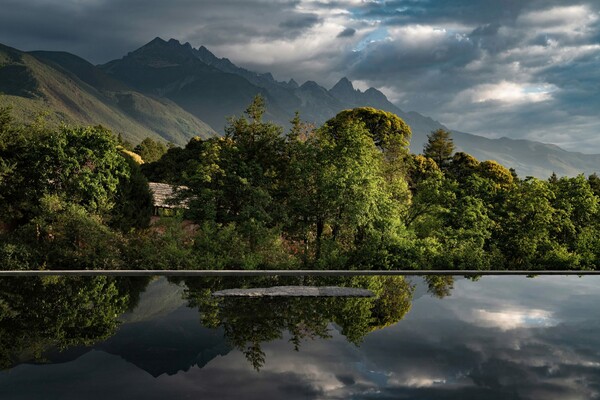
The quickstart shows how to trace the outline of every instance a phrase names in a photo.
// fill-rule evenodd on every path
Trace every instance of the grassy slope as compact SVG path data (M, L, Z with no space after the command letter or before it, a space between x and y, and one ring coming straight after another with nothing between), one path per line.
M93 125L101 124L119 133L132 142L136 143L147 137L157 138L183 145L193 136L208 136L214 134L213 130L207 125L168 100L152 98L141 94L116 81L110 79L90 64L81 59L66 53L59 53L60 57L53 59L47 54L37 53L29 54L0 45L0 92L4 93L0 98L0 105L12 105L14 118L26 121L43 113L48 113L47 119L50 124L64 123Z

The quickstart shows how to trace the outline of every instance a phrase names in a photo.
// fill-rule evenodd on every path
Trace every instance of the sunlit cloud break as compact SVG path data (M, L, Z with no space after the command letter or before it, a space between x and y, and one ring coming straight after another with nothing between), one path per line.
M517 104L546 101L552 99L552 93L559 89L551 84L543 84L539 85L533 84L522 84L506 81L495 84L485 84L479 85L471 89L467 90L467 94L470 96L470 100L476 103L480 103L488 101L498 101L504 103Z
M502 330L507 330L521 328L544 327L554 326L558 323L553 317L552 313L548 311L539 309L521 310L514 309L512 310L490 311L482 309L474 310L473 322L481 326L488 327L496 327Z

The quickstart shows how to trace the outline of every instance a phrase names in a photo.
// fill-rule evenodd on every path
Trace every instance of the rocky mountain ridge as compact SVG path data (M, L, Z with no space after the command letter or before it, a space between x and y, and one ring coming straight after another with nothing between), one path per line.
M117 60L96 67L73 54L61 52L23 52L0 45L0 93L0 105L12 104L17 117L26 117L50 108L53 120L87 124L102 124L137 142L146 136L163 139L183 146L193 135L207 136L224 132L228 117L241 114L257 93L263 95L267 103L267 119L287 127L295 112L299 111L302 119L318 126L342 110L355 107L370 106L394 113L407 122L412 131L411 150L416 153L421 152L430 132L440 128L449 129L438 121L413 111L406 112L391 102L377 89L357 90L347 77L342 77L330 90L311 80L300 85L294 80L278 81L269 73L259 73L237 66L230 59L217 57L204 46L196 48L173 39L166 41L158 37ZM521 176L547 177L554 172L558 175L590 174L600 169L600 156L566 151L556 146L537 142L504 138L492 139L451 129L457 151L464 151L481 160L493 159L509 167L514 167Z

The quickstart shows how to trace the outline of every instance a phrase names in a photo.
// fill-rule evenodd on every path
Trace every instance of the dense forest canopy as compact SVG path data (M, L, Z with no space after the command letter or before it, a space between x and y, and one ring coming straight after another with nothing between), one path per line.
M9 109L0 111L0 200L1 216L0 259L5 269L68 268L125 268L256 269L260 268L379 269L596 269L600 254L599 206L600 180L597 175L545 179L517 177L516 173L492 160L480 161L468 154L454 151L451 134L443 130L432 131L421 155L409 153L410 128L394 114L367 107L343 111L318 128L302 122L297 114L289 131L264 119L265 100L257 96L243 115L229 119L225 137L193 138L183 149L146 139L134 147L101 127L47 129L40 120L23 126L12 123ZM180 188L175 194L188 208L149 225L152 203L147 181L168 183Z

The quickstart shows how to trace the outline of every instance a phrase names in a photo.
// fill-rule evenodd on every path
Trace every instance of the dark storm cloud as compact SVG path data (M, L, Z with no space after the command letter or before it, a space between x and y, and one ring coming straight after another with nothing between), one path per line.
M341 37L351 37L355 35L356 31L356 29L352 28L346 28L337 35L337 37L343 38Z
M191 0L182 0L167 2L160 0L135 0L131 1L103 0L87 2L34 0L30 1L8 0L3 3L0 15L0 36L2 43L25 50L42 49L63 50L75 53L93 62L103 62L120 57L158 36L168 39L172 37L184 41L190 41L196 46L203 44L208 46L234 42L246 42L250 40L273 40L289 34L291 27L297 36L305 29L318 22L318 17L308 14L296 13L294 9L297 3L293 1L274 2L265 0L233 1L210 0L199 2Z
M600 30L600 4L592 2L549 1L485 1L461 0L426 2L398 1L377 3L369 2L354 11L355 15L379 21L378 26L388 28L388 40L373 41L344 61L350 66L348 76L388 89L402 107L432 114L446 124L461 130L497 136L524 137L559 144L572 149L600 152L597 134L600 129L600 121L593 114L600 104L599 88L600 52L598 37Z
M491 136L524 137L558 144L572 149L600 153L600 121L596 111L600 105L600 2L589 0L401 0L360 2L353 0L323 1L301 0L288 1L252 0L173 0L92 0L85 2L70 0L4 0L0 14L0 42L24 50L66 50L98 64L118 58L158 36L189 42L195 47L205 45L217 55L259 72L272 72L278 79L314 80L328 88L344 76L361 81L361 87L374 86L383 90L402 108L430 115L451 128Z
M574 1L568 0L440 0L432 1L410 0L394 0L390 1L367 2L360 6L356 7L356 13L364 17L382 19L388 24L426 23L424 24L435 23L459 22L476 25L481 25L510 22L514 20L525 11L558 6L572 5ZM584 3L594 3L591 1L584 1Z
M320 22L320 18L315 14L297 14L294 18L288 19L280 23L279 26L283 28L289 28L293 29L304 28L309 28Z
M367 11L367 16L389 18L388 24L404 24L408 22L418 21L422 23L447 22L459 21L474 24L485 24L514 19L526 5L527 1L515 0L504 1L486 0L478 1L476 7L472 0L461 0L457 1L418 2L406 1L384 2L384 9L373 7ZM395 11L389 12L390 9Z

